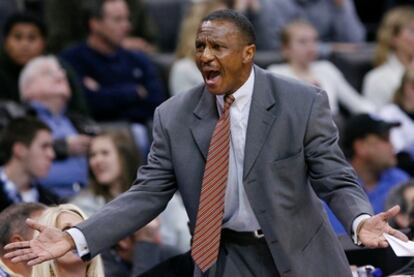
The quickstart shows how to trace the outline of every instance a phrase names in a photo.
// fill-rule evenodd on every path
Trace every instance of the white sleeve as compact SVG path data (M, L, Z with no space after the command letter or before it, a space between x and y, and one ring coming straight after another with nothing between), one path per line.
M352 225L352 234L353 242L357 245L361 245L361 243L358 238L357 236L357 232L359 224L360 224L366 219L370 218L371 216L367 214L362 214L355 218Z
M83 234L79 229L75 228L71 228L65 231L72 237L72 238L75 244L77 252L80 258L90 253L85 236Z

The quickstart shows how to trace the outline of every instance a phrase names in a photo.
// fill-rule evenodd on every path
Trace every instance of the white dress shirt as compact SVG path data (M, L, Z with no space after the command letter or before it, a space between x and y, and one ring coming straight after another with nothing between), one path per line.
M232 94L235 99L230 109L230 124L231 134L229 160L229 171L225 197L225 206L223 222L223 227L239 231L254 231L260 229L259 225L251 207L243 186L243 171L246 135L248 120L252 97L255 77L254 76L254 70L252 69L248 79L237 91ZM220 115L224 105L224 96L217 96L217 106Z

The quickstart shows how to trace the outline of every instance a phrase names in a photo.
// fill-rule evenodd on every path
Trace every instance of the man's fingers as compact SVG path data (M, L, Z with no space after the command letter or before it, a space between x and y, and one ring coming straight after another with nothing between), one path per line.
M17 257L21 257L26 255L32 253L31 249L27 248L25 249L21 249L10 252L3 256L6 257L4 258L11 259L12 261Z
M389 234L405 242L407 242L408 241L408 237L406 235L399 231L392 228L390 228L389 232L388 230L388 234Z
M28 241L24 241L22 242L16 242L8 244L3 248L6 250L11 250L15 249L26 248L30 247L30 242ZM8 253L4 256L7 258L6 256L11 253Z
M380 214L383 219L387 221L391 218L395 216L399 213L400 209L401 208L397 205L394 206L388 210Z
M26 224L30 226L31 228L40 231L38 232L42 232L45 228L46 230L47 226L40 224L33 220L29 218L27 219L26 220Z
M37 257L38 256L33 253L27 253L29 254L21 255L20 255L11 259L12 262L15 263L21 262L24 261L29 261Z
M33 266L41 263L47 260L46 258L38 257L36 258L31 260L26 264L29 266Z

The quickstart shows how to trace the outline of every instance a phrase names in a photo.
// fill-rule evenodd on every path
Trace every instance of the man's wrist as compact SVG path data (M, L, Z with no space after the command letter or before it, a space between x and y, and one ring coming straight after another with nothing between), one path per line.
M76 249L76 245L72 237L69 233L65 231L64 233L63 231L64 235L64 239L69 243L70 247L71 250Z
M355 219L352 225L353 241L356 245L361 245L361 241L359 239L359 234L366 220L370 218L372 216L368 214L363 214L361 215L360 215L356 218Z

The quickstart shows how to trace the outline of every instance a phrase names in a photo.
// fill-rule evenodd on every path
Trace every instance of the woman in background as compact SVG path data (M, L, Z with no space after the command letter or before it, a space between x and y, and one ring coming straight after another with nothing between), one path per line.
M133 141L128 133L119 130L115 131L106 131L93 138L91 142L88 160L89 166L89 172L90 180L88 189L82 191L79 195L72 199L71 203L77 205L90 216L104 206L104 204L110 201L129 188L134 181L136 177L137 168L141 165L141 159Z
M364 79L363 86L363 93L371 102L375 104L378 109L387 104L392 102L392 98L395 91L398 87L405 70L412 66L414 62L414 7L410 6L400 6L389 11L385 16L378 31L377 40L377 44L374 57L374 62L375 68L368 72Z
M390 132L390 139L396 153L401 157L403 152L408 153L412 160L414 157L414 68L410 68L403 75L400 85L395 92L393 102L382 108L379 113L381 117L390 122L395 121L401 123L401 126L392 128Z
M90 179L89 188L80 192L80 194L71 200L71 203L78 205L89 215L93 214L104 206L105 204L130 188L136 178L138 167L142 165L142 159L129 133L117 130L116 132L112 131L105 132L93 138L91 142L89 156L89 173ZM187 226L188 218L179 195L175 194L164 211L160 216L160 223L161 241L165 244L176 247L182 251L188 251L191 237Z
M73 252L70 252L57 259L33 266L32 273L32 277L104 277L104 274L101 260L99 255L88 262L84 262L78 255ZM62 230L65 230L70 228L81 222L87 218L81 209L71 204L65 204L55 207L47 208L46 210L39 219L39 223L49 226L52 226Z
M371 112L374 110L374 106L360 95L345 79L340 71L330 62L326 60L321 60L317 61L318 55L318 35L316 29L309 23L305 21L295 21L286 25L281 34L282 52L287 62L286 64L278 64L272 65L268 68L271 72L304 81L319 87L327 92L331 109L333 114L337 115L339 111L339 102L352 113Z

